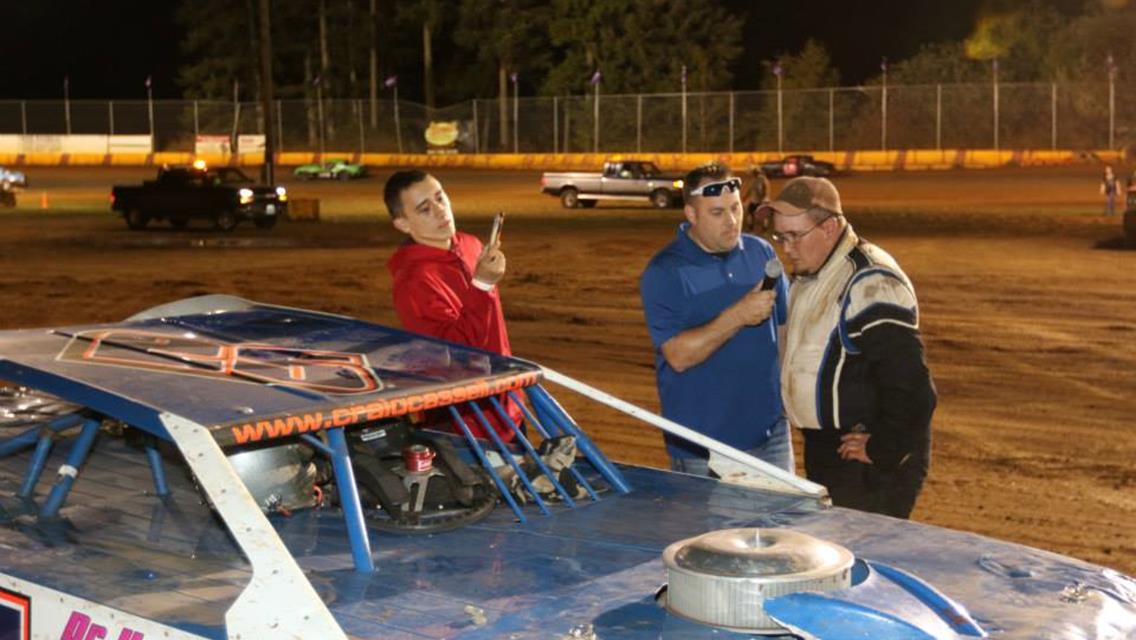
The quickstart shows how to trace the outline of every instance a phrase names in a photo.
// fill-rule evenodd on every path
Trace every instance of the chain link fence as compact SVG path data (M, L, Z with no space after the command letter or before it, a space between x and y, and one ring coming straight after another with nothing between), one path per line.
M880 86L745 92L566 96L475 100L435 110L413 102L382 100L287 100L275 102L277 149L284 152L387 152L424 153L431 149L423 134L432 121L456 123L457 139L448 150L468 153L691 152L977 148L1072 149L1124 148L1136 142L1136 89L1105 83L1020 83ZM235 143L240 135L263 134L265 120L260 103L209 101L0 101L0 134L153 134L154 150L193 152L198 136L227 136Z

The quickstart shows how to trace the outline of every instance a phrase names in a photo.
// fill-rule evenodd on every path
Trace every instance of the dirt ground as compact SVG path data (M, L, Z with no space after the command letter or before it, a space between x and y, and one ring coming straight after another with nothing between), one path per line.
M1059 552L1136 574L1136 437L1130 433L1136 377L1136 252L1122 249L1119 218L1104 218L1094 166L1077 168L855 175L836 179L855 228L894 254L916 284L930 363L939 392L932 474L913 518L919 521L981 533ZM200 228L177 233L165 227L132 232L105 208L111 183L138 181L152 173L144 169L30 169L21 209L0 214L0 328L20 328L117 320L152 305L207 292L231 293L262 301L320 309L393 323L386 261L398 241L379 204L384 174L348 184L287 183L292 197L318 197L327 223L287 223L267 232L243 226L231 235ZM515 352L649 408L657 409L651 350L639 304L637 278L648 258L672 237L681 213L631 206L568 211L540 192L537 173L440 172L454 201L460 227L483 234L497 209L508 213L504 236L510 268L501 288ZM613 412L590 408L564 390L560 399L615 459L661 467L666 462L659 434Z

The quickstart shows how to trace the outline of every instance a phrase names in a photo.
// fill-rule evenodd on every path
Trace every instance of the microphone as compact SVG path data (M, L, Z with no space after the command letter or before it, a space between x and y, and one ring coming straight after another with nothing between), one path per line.
M764 291L773 289L783 273L782 263L775 257L768 260L764 267L764 277L758 289Z

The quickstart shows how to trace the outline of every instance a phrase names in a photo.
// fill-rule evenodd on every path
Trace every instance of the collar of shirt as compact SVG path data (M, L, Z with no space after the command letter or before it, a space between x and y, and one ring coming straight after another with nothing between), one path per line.
M678 247L684 255L693 260L703 260L726 261L738 255L744 251L744 243L740 235L737 245L728 252L716 253L707 252L691 239L689 235L690 222L683 222L678 227L677 233L678 237Z

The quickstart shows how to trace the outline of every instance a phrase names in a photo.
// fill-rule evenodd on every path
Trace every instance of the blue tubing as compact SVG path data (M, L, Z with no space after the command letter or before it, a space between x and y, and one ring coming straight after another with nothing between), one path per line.
M6 457L20 451L36 442L41 431L41 426L34 426L0 444L0 458ZM69 414L55 419L46 424L46 429L54 432L58 432L74 426L82 421L82 416L75 414Z
M545 515L550 515L550 511L532 485L530 481L496 431L486 418L475 402L469 400L466 405L471 408L482 427L494 442L506 463L510 465L537 505Z
M557 422L561 429L576 437L578 447L612 486L621 493L630 493L630 488L620 471L603 454L577 425L572 420L559 404L539 384L528 388L530 398L534 399L539 404L544 404L546 410Z
M65 465L61 468L56 482L41 509L40 518L52 518L57 516L76 478L79 469L85 461L88 455L100 428L100 420L89 419L85 422L79 435L68 454Z
M36 484L38 483L44 469L53 444L53 433L49 430L44 430L40 434L35 450L20 488L17 495L21 498L32 498Z
M527 422L531 423L544 439L550 438L549 433L545 426L537 419L521 401L514 391L509 391L508 394L521 409L524 416ZM570 472L579 484L583 487L593 501L598 501L599 497L586 479L573 464L569 469Z
M364 520L361 502L356 484L345 435L343 428L333 428L326 431L332 453L331 457L341 506L343 511L356 572L367 573L375 572L370 543Z
M529 440L520 430L505 410L496 397L491 396L489 399L499 418L512 429L516 438L522 445L546 477L550 480L565 503L570 507L575 507L575 502L559 482L556 476L546 464L533 447Z
M517 518L522 523L527 522L519 506L502 480L493 467L480 444L473 435L455 407L451 404L448 408L455 425L462 433L482 465L498 488L499 492L509 505Z
M168 486L160 453L157 448L153 437L148 435L146 439L145 451L149 464L155 488L155 493L157 497L167 497L170 493Z

